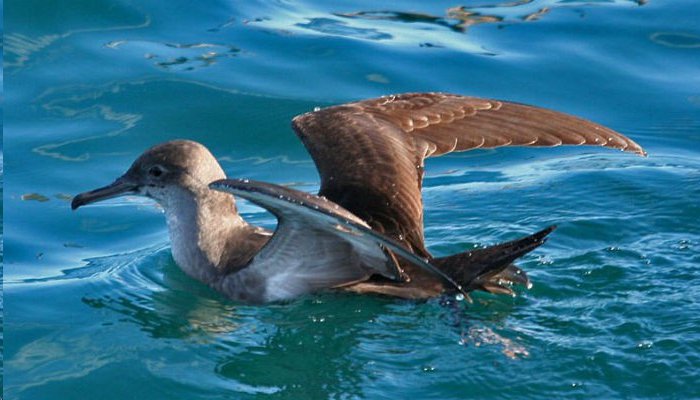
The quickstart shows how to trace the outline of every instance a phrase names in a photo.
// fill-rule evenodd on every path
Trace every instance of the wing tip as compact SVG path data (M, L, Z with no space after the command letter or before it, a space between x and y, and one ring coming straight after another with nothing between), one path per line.
M635 143L634 144L635 146L626 151L628 151L633 152L641 157L645 157L644 158L648 157L648 152L642 148L642 147Z
M647 151L643 149L640 145L628 138L625 137L623 138L627 139L624 147L617 147L622 151L632 153L644 158L648 157L648 155Z

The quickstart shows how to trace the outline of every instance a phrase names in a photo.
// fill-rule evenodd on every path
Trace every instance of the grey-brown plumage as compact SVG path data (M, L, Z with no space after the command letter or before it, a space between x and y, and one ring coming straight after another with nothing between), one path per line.
M576 117L526 105L439 93L419 93L390 96L327 108L296 117L292 125L314 159L322 179L319 197L266 183L227 179L218 163L205 147L192 141L170 141L147 150L113 185L75 196L72 208L118 195L137 194L156 199L165 210L175 260L185 272L233 298L253 302L275 301L332 287L363 293L378 293L408 298L425 298L452 290L465 292L477 290L512 294L511 283L529 284L526 274L511 263L543 243L553 227L516 241L441 258L433 258L424 244L421 188L425 158L454 151L509 146L599 145L646 155L639 145L615 131ZM237 214L234 195L248 199L271 211L280 220L274 236L266 230L249 225Z
M362 101L328 108L299 116L293 119L293 127L311 154L319 170L321 181L320 194L340 204L366 221L374 228L395 237L399 237L418 254L427 256L423 234L423 209L421 191L425 158L456 151L511 146L597 145L645 154L641 147L621 134L597 124L567 114L520 104L438 93L412 93Z

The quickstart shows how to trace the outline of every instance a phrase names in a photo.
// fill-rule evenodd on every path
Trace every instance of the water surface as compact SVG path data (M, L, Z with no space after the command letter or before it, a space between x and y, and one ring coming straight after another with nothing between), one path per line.
M501 1L461 2L279 1L141 2L125 0L61 1L5 1L3 196L4 250L4 397L8 399L337 398L700 398L697 379L700 362L700 110L700 8L695 0ZM523 102L567 112L605 124L635 139L651 154L646 158L595 148L481 150L429 160L425 184L426 234L429 247L437 256L511 239L555 223L560 226L548 243L521 261L535 285L515 298L477 293L474 305L416 302L338 294L311 296L286 304L257 307L237 305L182 274L172 260L162 212L151 201L125 197L71 212L70 195L111 182L149 145L178 137L204 142L220 160L229 176L264 180L314 192L319 180L310 158L289 127L290 117L320 106L405 91L442 91ZM244 202L240 209L249 221L269 227L276 223L269 214Z

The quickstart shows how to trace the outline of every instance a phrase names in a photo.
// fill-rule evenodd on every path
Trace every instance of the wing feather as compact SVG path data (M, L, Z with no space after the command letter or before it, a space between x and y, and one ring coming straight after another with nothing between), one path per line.
M225 179L209 184L212 189L228 192L257 204L274 214L278 220L278 226L272 237L247 266L235 274L233 280L243 281L248 280L265 282L261 301L272 301L293 298L303 294L334 287L344 286L366 280L372 275L378 274L390 279L400 281L404 278L394 258L387 249L420 268L460 290L460 286L442 272L395 241L374 231L363 221L338 205L324 198L273 184L246 180L235 180Z
M430 256L424 246L421 191L424 163L424 158L456 151L507 146L593 145L614 148L643 155L647 154L637 143L615 131L584 119L551 110L516 103L439 93L409 93L383 97L331 107L298 116L293 121L292 125L315 161L321 177L321 189L319 193L339 204L368 223L374 228L400 241L422 257Z

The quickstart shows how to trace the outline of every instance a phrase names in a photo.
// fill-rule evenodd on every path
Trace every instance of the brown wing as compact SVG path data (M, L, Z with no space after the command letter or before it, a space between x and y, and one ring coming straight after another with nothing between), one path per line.
M320 194L339 204L364 220L373 228L408 244L418 255L429 257L424 245L423 226L423 210L421 194L424 158L456 151L507 146L597 145L619 149L645 155L644 150L635 142L612 130L584 119L545 109L514 103L439 93L411 93L389 96L331 107L298 116L293 119L293 126L317 165L321 179Z

